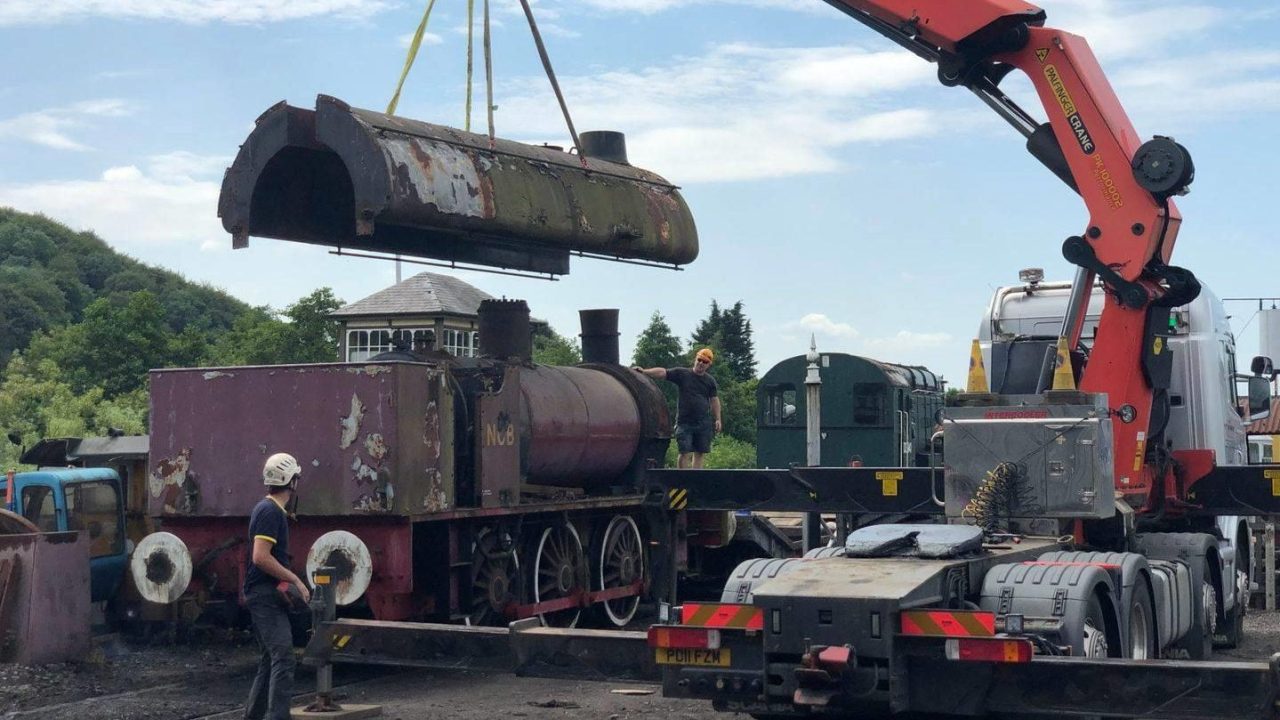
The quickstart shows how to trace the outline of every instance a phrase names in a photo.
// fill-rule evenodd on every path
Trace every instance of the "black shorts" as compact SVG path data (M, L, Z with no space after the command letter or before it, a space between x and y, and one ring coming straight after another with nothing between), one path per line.
M681 454L693 452L698 453L706 453L710 451L714 430L714 424L712 419L709 417L699 422L687 423L679 423L676 427L676 437L678 449Z

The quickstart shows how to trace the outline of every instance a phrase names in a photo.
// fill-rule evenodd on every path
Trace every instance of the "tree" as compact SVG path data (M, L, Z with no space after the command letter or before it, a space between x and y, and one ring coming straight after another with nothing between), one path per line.
M756 361L754 357L754 345L750 320L746 318L743 309L743 303L740 299L729 309L721 312L719 331L721 335L722 362L731 368L736 379L741 382L745 382L756 376Z
M649 325L637 336L632 365L645 368L655 367L670 368L685 363L681 342L672 332L670 327L660 312L656 311L652 314ZM657 383L666 399L670 416L674 421L677 405L678 390L673 384L665 382Z
M567 366L576 365L582 362L581 350L577 342L561 336L548 326L534 326L532 359L536 363L555 366Z
M62 370L50 358L33 364L18 353L9 364L0 383L0 433L16 432L22 446L15 446L0 437L0 463L5 469L16 466L21 449L47 437L81 437L106 434L108 428L118 428L130 434L140 434L146 431L147 398L145 392L137 390L110 399L105 397L101 388L94 387L78 394L64 378Z
M681 342L672 332L668 324L660 313L655 311L648 326L638 335L633 356L633 364L642 367L657 367L668 368L683 363Z
M155 296L145 291L132 294L120 307L103 297L88 305L82 323L58 328L33 340L29 350L32 360L38 363L49 360L59 367L76 394L86 393L90 388L99 387L109 399L144 387L149 369L170 366L170 334L163 320L163 309Z
M721 331L721 311L717 302L713 298L708 317L699 322L691 337L691 345L702 346L708 346L712 345L716 334Z
M331 362L336 360L340 323L329 318L330 314L345 304L327 287L322 287L285 308L284 315L290 323L295 349L292 362Z
M721 309L717 301L713 300L708 316L700 321L691 338L691 346L696 347L712 347L716 354L716 364L731 368L733 377L741 383L755 377L756 368L751 323L745 316L743 303L740 299L730 309Z

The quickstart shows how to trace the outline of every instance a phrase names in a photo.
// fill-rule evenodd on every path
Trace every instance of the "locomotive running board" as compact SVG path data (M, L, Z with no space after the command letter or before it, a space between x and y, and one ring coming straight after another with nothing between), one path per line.
M470 627L444 624L345 619L323 623L317 628L304 654L303 663L317 668L326 664L360 664L515 672L523 676L578 679L661 680L644 632L541 627L537 618L513 622L508 628Z
M660 469L647 471L645 477L650 489L650 502L659 503L671 510L734 510L877 514L941 514L942 470L917 467L880 468L862 467L795 467L783 469L740 469L732 470L682 469Z

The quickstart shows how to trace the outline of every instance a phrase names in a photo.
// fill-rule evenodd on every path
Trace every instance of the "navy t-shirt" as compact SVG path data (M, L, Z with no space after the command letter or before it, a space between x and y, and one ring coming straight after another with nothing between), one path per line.
M256 539L261 538L272 543L271 555L285 567L289 564L287 516L284 509L269 496L259 501L251 513L249 528L249 546L250 558L245 578L244 592L247 596L251 589L259 585L275 586L278 580L259 569L252 561L252 548Z
M710 415L710 398L717 396L718 388L715 378L708 372L699 374L688 368L679 367L666 369L666 379L679 387L677 423L696 423L706 420Z

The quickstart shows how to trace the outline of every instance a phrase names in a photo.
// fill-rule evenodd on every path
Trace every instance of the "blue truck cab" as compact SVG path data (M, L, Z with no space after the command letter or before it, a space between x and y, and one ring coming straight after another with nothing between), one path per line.
M120 475L112 468L44 468L15 474L9 509L30 521L42 532L77 531L88 537L90 552L92 602L106 601L114 597L119 589L127 568L127 550L125 517ZM7 493L7 480L0 475L0 492Z

